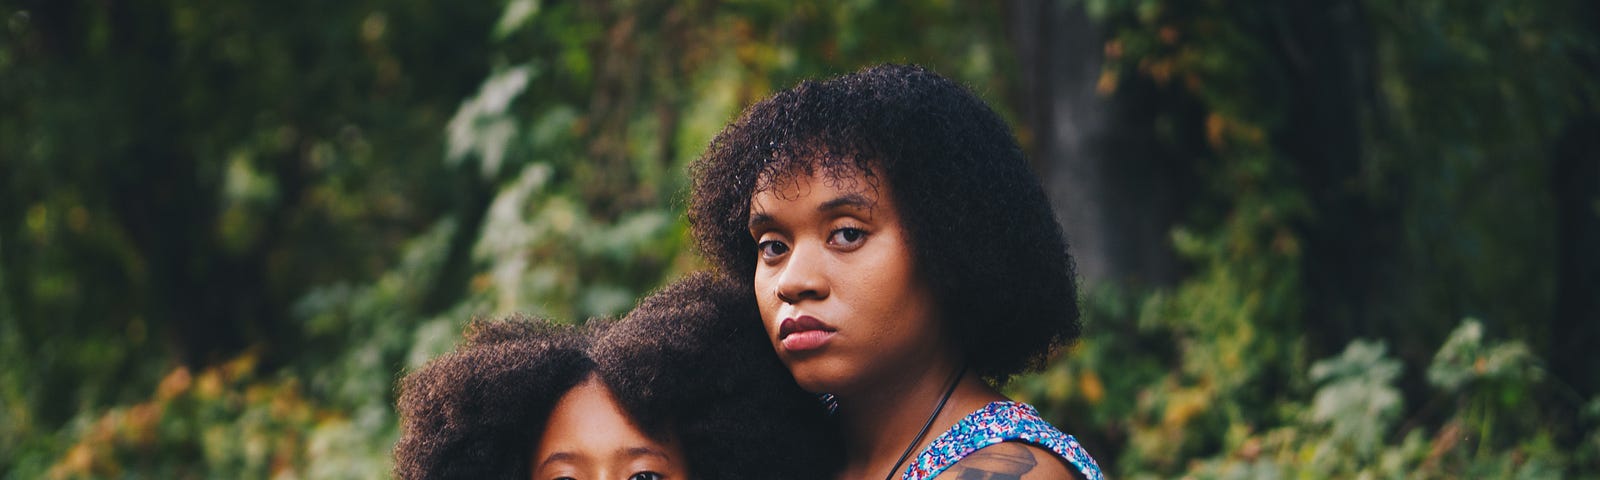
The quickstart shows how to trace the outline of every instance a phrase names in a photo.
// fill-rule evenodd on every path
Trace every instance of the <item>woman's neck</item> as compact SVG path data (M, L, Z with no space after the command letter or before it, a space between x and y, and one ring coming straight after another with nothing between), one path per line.
M895 477L937 438L967 415L991 402L1006 399L969 370L959 380L949 399L930 424L926 434L912 446L904 465L894 466L923 427L950 386L958 368L930 368L918 375L908 375L891 383L877 383L864 391L839 394L840 408L838 414L846 440L847 459L845 467L839 476L840 480L881 480L895 468Z

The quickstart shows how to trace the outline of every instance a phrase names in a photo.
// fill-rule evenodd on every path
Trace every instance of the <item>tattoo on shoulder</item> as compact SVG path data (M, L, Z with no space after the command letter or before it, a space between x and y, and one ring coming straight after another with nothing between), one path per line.
M1025 446L1012 443L1002 443L980 449L964 458L950 469L950 473L955 473L955 480L1019 480L1038 465L1033 451Z

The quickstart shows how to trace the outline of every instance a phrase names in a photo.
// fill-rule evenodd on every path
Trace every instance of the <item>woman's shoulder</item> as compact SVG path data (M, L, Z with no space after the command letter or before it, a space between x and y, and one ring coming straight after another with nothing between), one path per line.
M1103 478L1099 467L1078 442L1043 419L1032 406L1020 402L998 401L989 404L967 416L938 438L919 456L904 480L920 480L937 478L945 471L984 473L1000 474L988 478L1066 478L1066 471L1078 471L1084 479L1097 480Z
M1052 480L1068 478L1081 478L1071 474L1072 470L1068 462L1050 451L1036 445L1018 441L1007 441L980 448L962 458L935 478L952 478L956 479L977 478L1032 480Z

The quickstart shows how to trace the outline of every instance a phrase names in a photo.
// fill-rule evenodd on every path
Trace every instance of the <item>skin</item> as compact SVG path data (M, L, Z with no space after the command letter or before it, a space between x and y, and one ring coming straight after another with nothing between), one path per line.
M833 181L808 177L756 195L752 200L751 234L757 240L760 259L755 276L755 287L765 327L778 354L805 389L854 396L930 363L953 363L947 358L943 332L935 321L931 293L915 275L895 208L877 198L883 189L875 189L862 177ZM779 337L783 321L807 316L818 319L830 329L821 348L796 351Z
M883 176L858 174L842 178L800 174L752 197L749 229L759 248L754 284L763 323L777 353L801 386L811 391L834 393L846 407L837 414L845 429L848 457L840 479L883 479L927 419L962 363L939 320L936 301L915 267L908 236ZM1001 443L973 453L938 477L942 479L1069 479L1065 462L1042 448L1019 443ZM919 452L969 413L1005 398L974 375L962 375L950 399L912 452ZM818 320L823 330L785 336L783 323L807 317Z
M532 479L537 480L673 480L689 478L681 449L675 444L655 441L636 428L609 390L593 375L565 394L557 403L532 458Z

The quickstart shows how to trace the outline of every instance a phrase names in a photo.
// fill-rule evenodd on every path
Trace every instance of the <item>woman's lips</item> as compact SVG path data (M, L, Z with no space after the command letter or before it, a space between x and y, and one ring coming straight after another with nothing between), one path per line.
M781 322L778 338L785 351L796 352L814 350L823 347L833 335L836 329L813 317L807 316L787 318Z

